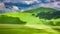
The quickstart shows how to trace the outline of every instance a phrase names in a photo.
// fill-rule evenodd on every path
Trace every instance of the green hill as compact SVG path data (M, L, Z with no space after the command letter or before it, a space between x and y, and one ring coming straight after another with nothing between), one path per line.
M14 17L14 19L12 18L13 19L13 21L11 21L7 19L2 19L1 16L0 17L1 19L0 19L1 20L0 23L2 23L4 21L5 23L7 22L5 20L8 20L9 22L8 23L13 22L14 23L14 21L16 19L16 21L19 21L20 18L20 21L23 21L24 23L26 23L26 24L46 24L46 25L56 25L59 24L60 27L60 21L57 23L57 22L56 23L54 21L52 21L52 19L55 20L57 19L58 20L60 18L60 11L59 10L56 10L51 8L43 8L42 6L41 8L36 8L36 9L28 10L23 12L10 12L10 13L4 13L4 14L0 14L0 15L6 15L3 17L8 16L9 19L10 19L10 17ZM23 23L21 22L20 23L18 22L18 24ZM15 17L17 17L18 18L18 20ZM49 23L52 22L52 23ZM12 24L12 23L11 24Z
M60 34L60 11L58 10L57 10L50 8L46 8L40 7L42 8L31 9L33 10L28 10L21 12L12 12L8 13L0 14L0 34ZM23 24L23 25L22 26L22 24Z

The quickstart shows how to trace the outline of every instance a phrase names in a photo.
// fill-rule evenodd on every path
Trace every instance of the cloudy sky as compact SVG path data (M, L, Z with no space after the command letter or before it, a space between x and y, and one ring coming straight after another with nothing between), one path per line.
M0 10L9 11L24 11L24 10L36 8L41 7L47 7L51 8L58 9L60 10L60 0L0 0Z

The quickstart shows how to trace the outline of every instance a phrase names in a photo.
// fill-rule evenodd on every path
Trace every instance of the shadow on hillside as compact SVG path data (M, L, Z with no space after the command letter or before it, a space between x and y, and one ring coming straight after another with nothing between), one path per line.
M0 24L25 24L27 23L21 20L17 17L13 17L4 15L1 15L0 18Z

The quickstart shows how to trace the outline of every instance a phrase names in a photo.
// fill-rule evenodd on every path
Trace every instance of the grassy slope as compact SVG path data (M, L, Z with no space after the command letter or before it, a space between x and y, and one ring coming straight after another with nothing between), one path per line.
M39 22L40 20L39 19L33 16L29 13L20 12L22 13L20 13L16 12L18 13L14 13L4 14L5 15L15 17L17 17L21 20L28 23L33 23L31 24L36 23L41 23Z
M28 24L39 24L44 23L45 25L45 23L49 25L50 24L54 25L52 24L54 24L54 21L52 21L56 19L49 20L39 19L39 17L36 17L37 14L41 12L53 12L57 11L55 12L59 11L51 8L41 8L43 7L40 8L29 10L22 12L15 12L2 14L3 15L5 15L9 17L16 17L20 19L22 21L27 23ZM50 21L53 22L53 23L49 23ZM59 20L58 18L57 20ZM1 15L1 14L0 13L0 15ZM3 21L3 20L2 19L2 21Z
M28 10L24 12L15 12L3 14L4 15L10 16L13 17L17 17L21 20L25 22L31 24L29 23L33 24L37 23L36 24L42 23L42 19L41 21L38 17L36 17L33 15L31 14L36 14L37 16L37 13L43 12L47 12L52 11L50 12L54 11L58 11L50 8L38 8L36 9ZM44 21L44 20L43 19L43 21ZM45 19L45 21L46 21L46 20Z
M48 24L52 24L48 22L53 21L54 23L58 21L58 19L56 19L56 21L53 18L52 20L44 20L44 19L40 19L38 17L33 16L32 14L36 14L37 15L37 13L42 12L42 11L46 11L46 12L51 11L52 12L52 11L58 11L50 8L37 8L37 9L28 10L26 12L12 12L12 13L5 13L5 14L2 14L2 15L5 15L10 17L18 17L21 20L27 23L27 24L42 24L42 23L46 23L47 24L48 23ZM50 33L50 30L48 29L49 31L46 31L46 29L44 29L42 30L42 29L35 29L35 28L30 28L31 26L30 27L28 26L28 27L24 26L18 28L18 29L16 25L14 26L15 28L13 28L13 24L11 29L11 25L9 25L9 26L7 25L7 26L3 25L3 28L2 28L2 25L0 25L0 34L59 34L60 31L60 29L59 32L58 31L54 31L54 32L51 31ZM38 27L38 26L35 25L35 26L32 26L35 27L35 26ZM5 29L4 27L6 27ZM8 27L10 27L9 29ZM51 29L54 30L54 29ZM1 15L1 14L0 15ZM60 19L59 19L60 20ZM7 26L8 26L8 27ZM40 26L39 26L40 27Z

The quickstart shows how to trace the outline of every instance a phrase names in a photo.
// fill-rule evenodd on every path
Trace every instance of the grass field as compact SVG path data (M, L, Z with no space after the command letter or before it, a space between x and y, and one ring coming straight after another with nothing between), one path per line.
M51 8L38 8L30 10L29 10L22 12L13 12L0 14L0 34L60 34L60 10L56 10ZM24 25L21 25L22 24Z
M60 31L59 32L57 31L52 29L48 26L40 25L42 26L38 25L24 25L12 24L0 24L0 34L55 34L60 34L60 33L59 33ZM38 27L39 27L39 28L38 29Z

